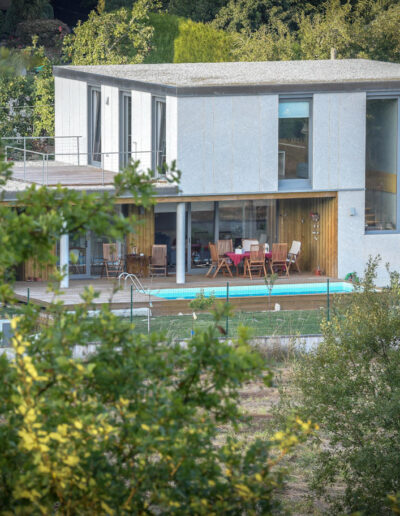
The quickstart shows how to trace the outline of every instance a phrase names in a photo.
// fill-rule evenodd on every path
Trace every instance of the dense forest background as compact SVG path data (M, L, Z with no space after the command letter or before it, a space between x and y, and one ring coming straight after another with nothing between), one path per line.
M328 59L332 48L336 49L337 58L367 58L400 63L400 0L248 0L106 0L78 0L74 2L63 0L0 0L0 50L8 52L15 58L16 54L27 56L26 74L16 79L12 74L3 73L0 79L0 135L40 135L53 133L53 82L51 68L53 64L110 64L133 63L200 62Z

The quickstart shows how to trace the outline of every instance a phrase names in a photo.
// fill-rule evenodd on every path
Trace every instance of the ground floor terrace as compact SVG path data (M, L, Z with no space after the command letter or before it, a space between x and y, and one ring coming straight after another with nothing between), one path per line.
M63 289L56 297L48 288L48 281L36 282L18 281L15 286L15 293L19 301L33 303L45 309L55 299L62 301L66 310L71 309L82 303L82 295L86 287L91 286L100 294L93 302L93 309L107 303L112 310L125 310L129 315L129 309L148 308L154 316L186 314L192 313L189 303L202 290L207 296L212 295L223 301L229 300L235 310L250 311L274 310L277 304L279 310L307 310L325 308L327 301L327 293L331 295L351 291L351 286L334 278L320 277L306 273L300 273L289 277L279 277L273 287L271 297L263 278L257 278L250 281L249 278L239 277L228 278L221 276L211 280L200 274L186 274L186 285L178 286L174 275L161 278L141 278L142 290L135 288L129 280L125 282L114 279L86 279L70 280L68 289Z
M181 285L193 281L217 281L204 277L211 263L209 244L221 240L231 240L234 249L240 247L243 239L253 239L269 245L271 250L273 243L286 243L289 249L294 240L301 242L299 261L300 270L311 277L317 274L333 278L337 277L337 199L335 191L321 194L279 194L243 196L222 196L205 198L183 197L158 197L154 207L146 211L130 203L130 199L121 199L115 209L123 216L135 214L139 221L135 233L128 235L122 242L113 242L123 269L127 270L128 257L134 254L145 264L137 272L146 278L148 272L147 264L151 259L153 244L166 245L169 281ZM68 264L69 280L99 278L104 274L104 244L110 243L99 235L88 233L77 235L71 234L58 243L54 250L58 258L58 265ZM39 264L32 258L18 273L18 279L28 281L46 281L50 277L52 269L44 264ZM235 279L243 273L242 268L232 268ZM290 278L299 275L292 270Z

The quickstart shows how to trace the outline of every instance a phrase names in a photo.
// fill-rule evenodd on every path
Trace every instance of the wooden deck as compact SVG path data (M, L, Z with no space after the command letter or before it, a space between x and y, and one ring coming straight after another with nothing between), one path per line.
M90 166L80 166L56 162L49 162L47 167L43 167L42 162L28 162L25 171L22 163L15 163L12 170L12 178L28 182L53 186L60 184L64 186L103 186L103 172L101 168ZM113 172L104 170L104 185L109 185L113 184L115 173Z
M69 288L64 290L57 299L62 301L67 310L72 308L82 303L81 296L85 288L90 285L100 294L98 298L94 300L94 305L109 304L111 309L126 309L130 307L130 283L121 282L121 288L114 291L118 284L113 280L89 279L85 280L71 280ZM143 286L148 290L176 289L178 298L180 292L187 288L226 287L228 280L230 286L248 286L265 283L262 278L253 279L238 277L231 278L223 277L218 277L214 279L205 278L203 274L186 275L186 282L184 286L176 284L175 275L164 278L147 278L142 280ZM151 300L153 315L176 315L180 313L190 313L189 300L181 299L167 300L157 296L150 296L134 291L133 296L133 308L148 307ZM27 302L29 288L29 301L44 308L54 299L53 294L47 291L47 282L17 282L14 289L18 300ZM281 309L294 310L318 308L326 306L326 294L310 294L308 295L296 295L274 296L271 301L271 307L276 303L280 303ZM230 298L231 304L237 309L245 311L255 311L266 310L268 306L268 296L263 296L252 297ZM287 278L279 278L276 284L289 284L319 282L326 281L327 277L319 277L306 274L297 274Z

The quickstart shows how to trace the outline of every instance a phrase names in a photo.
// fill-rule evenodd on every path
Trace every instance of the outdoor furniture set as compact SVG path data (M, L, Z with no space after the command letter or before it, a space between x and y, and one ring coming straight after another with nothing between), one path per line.
M142 253L137 253L136 247L132 247L129 254L126 255L126 260L118 256L117 245L113 243L111 244L103 244L103 259L101 277L118 277L122 272L127 272L142 277L146 277L150 274L152 276L159 275L168 276L167 265L167 245L152 245L152 255L148 256ZM124 269L126 263L126 271Z
M294 240L289 251L287 243L274 243L270 253L268 244L262 244L255 240L242 239L242 249L238 250L233 250L232 240L219 240L217 244L209 243L211 258L211 265L206 275L208 277L214 270L213 279L220 271L225 275L232 276L231 266L234 265L236 269L236 276L239 276L239 265L243 260L243 277L249 276L252 280L254 274L266 276L268 267L271 273L277 272L289 275L291 267L295 267L300 273L299 259L301 248L301 242Z

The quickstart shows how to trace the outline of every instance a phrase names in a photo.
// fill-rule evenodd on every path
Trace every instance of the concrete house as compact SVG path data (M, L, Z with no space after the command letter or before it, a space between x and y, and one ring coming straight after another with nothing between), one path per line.
M102 176L119 171L131 158L140 159L142 166L154 168L175 160L182 175L179 189L170 185L160 172L155 183L157 200L154 210L144 215L146 222L136 242L140 251L150 253L152 243L167 244L169 265L176 267L177 283L185 283L185 272L203 268L209 259L208 242L230 237L237 245L242 238L254 238L268 243L302 241L301 267L312 274L317 268L327 275L342 278L351 271L361 273L369 255L379 255L394 268L400 267L399 133L400 64L361 60L350 60L91 66L62 66L54 68L56 159L76 166L97 169ZM95 259L101 259L101 248L93 243L88 251L86 275L94 274L90 269ZM386 283L387 277L383 265L379 273L379 283ZM124 198L122 210L132 208L132 199Z

